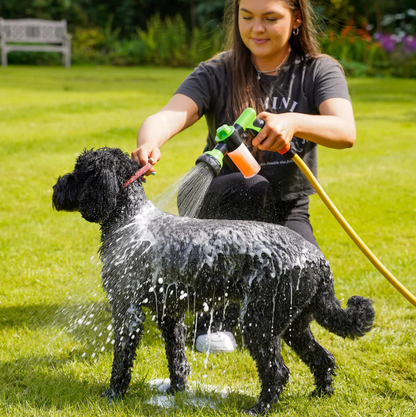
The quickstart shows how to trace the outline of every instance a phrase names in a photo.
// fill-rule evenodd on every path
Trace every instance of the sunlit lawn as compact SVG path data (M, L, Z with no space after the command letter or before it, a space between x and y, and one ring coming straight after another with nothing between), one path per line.
M71 170L76 156L85 148L106 146L119 147L129 153L134 148L137 129L145 118L163 106L189 71L178 69L80 67L72 68L10 67L0 72L0 416L130 416L135 415L236 416L255 403L259 388L255 365L245 350L241 349L231 355L207 356L193 352L190 342L188 352L193 371L190 378L190 393L176 396L175 405L169 408L150 403L154 393L148 385L149 381L168 377L163 344L150 316L146 324L145 337L137 358L131 386L124 400L110 406L99 394L108 386L112 356L110 316L99 282L100 265L96 254L99 243L99 226L85 222L78 213L56 213L51 208L52 186L58 177ZM283 348L285 359L292 373L290 383L270 415L279 416L416 416L416 364L415 331L416 310L381 276L352 243L321 202L315 195L311 204L311 214L317 240L332 266L338 295L344 306L349 297L357 293L375 300L376 322L371 333L359 341L344 340L314 325L314 332L320 342L335 355L338 366L334 397L312 401L308 396L314 385L309 371L287 347ZM320 149L319 178L324 188L355 230L392 273L416 294L416 80L357 79L349 81L358 126L358 139L354 148L346 151ZM201 121L168 143L157 166L157 176L149 179L146 185L148 196L153 198L190 169L202 151L206 134L205 122ZM206 386L213 386L230 392L226 399Z

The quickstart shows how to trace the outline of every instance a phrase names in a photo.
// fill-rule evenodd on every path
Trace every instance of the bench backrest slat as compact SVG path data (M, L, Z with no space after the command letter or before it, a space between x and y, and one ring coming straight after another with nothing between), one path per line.
M0 36L7 42L43 43L61 43L63 38L67 33L67 28L66 21L51 21L39 19L10 19L6 20L0 19Z

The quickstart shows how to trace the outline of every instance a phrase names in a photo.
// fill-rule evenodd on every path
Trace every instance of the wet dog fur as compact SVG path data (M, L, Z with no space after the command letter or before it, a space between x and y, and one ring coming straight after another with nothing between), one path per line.
M101 224L101 237L102 283L111 306L115 340L110 388L105 393L111 400L124 395L130 382L133 363L143 330L144 316L143 307L149 308L157 318L165 343L171 382L169 393L184 390L190 369L185 353L186 331L184 316L187 309L202 311L205 302L211 309L226 301L241 303L240 325L245 344L256 363L261 384L261 392L258 402L246 413L261 414L266 412L277 401L290 375L281 355L281 340L285 341L311 370L317 386L312 395L332 395L335 358L315 340L310 328L311 321L316 320L320 325L339 336L352 338L361 337L371 329L374 319L374 311L371 300L358 296L351 297L344 310L335 296L330 266L320 251L293 231L277 225L256 222L181 218L158 210L147 199L140 178L124 189L123 184L138 170L137 165L119 149L102 148L85 151L78 157L74 171L59 178L53 191L53 206L56 210L79 211L86 220Z

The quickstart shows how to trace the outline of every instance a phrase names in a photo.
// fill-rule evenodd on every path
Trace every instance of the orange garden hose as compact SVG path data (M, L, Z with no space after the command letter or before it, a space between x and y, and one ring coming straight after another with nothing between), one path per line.
M403 286L392 274L379 260L360 238L357 234L351 227L327 195L311 171L301 158L296 153L295 155L291 158L301 170L320 197L330 211L349 236L381 274L412 304L416 307L416 297Z

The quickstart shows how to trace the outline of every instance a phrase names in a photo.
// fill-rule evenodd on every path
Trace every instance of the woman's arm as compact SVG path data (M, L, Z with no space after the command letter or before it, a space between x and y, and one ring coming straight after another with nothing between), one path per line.
M137 137L137 149L132 152L132 159L142 166L148 163L150 157L156 162L161 158L160 148L171 138L181 131L195 123L199 118L198 108L195 102L188 97L182 94L175 94L164 108L157 113L147 118L140 127ZM154 172L152 168L149 173Z
M267 122L262 130L253 141L253 145L258 147L261 150L265 150L277 152L283 149L291 141L293 136L295 136L328 147L338 149L342 149L352 147L355 141L356 135L355 123L352 106L348 100L340 98L334 98L323 101L319 107L320 115L310 115L299 113L289 113L275 114L264 112L259 114L258 118Z

